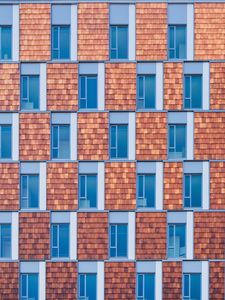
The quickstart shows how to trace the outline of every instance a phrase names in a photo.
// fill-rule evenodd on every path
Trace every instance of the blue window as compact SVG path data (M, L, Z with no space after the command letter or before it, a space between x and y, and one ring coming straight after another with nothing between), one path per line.
M11 224L0 224L0 258L10 258L11 256Z
M0 59L3 60L8 60L12 59L12 27L10 26L0 26Z
M169 258L173 258L186 257L186 225L184 224L168 224L168 256Z
M58 224L52 224L51 228L52 240L52 256L53 258L57 258L61 257L65 258L69 257L69 224L65 223L66 224L62 223Z
M23 174L25 175L21 175L21 208L25 209L30 208L38 208L39 206L39 175L27 175Z
M10 125L0 125L0 158L2 159L11 158L12 154L12 126Z
M145 273L141 274L137 274L137 300L155 300L155 275L152 273Z
M60 125L52 125L52 158L55 159L69 159L70 157L70 126L68 125L58 124Z
M79 178L79 207L82 208L96 208L97 206L97 175L91 174L87 174L89 175L80 175Z
M23 300L38 300L38 274L34 273L22 273L21 276L21 284L20 295L21 295L20 299Z
M183 274L183 300L193 300L191 299L197 300L201 300L201 274L197 273L185 273L187 274Z
M110 256L111 258L118 257L127 257L127 244L128 240L127 231L127 224L111 224L110 227Z
M174 124L173 125L169 125L169 158L172 159L181 158L185 158L186 156L186 125Z
M96 300L97 298L97 290L96 285L97 279L97 275L93 273L87 273L85 274L79 274L79 293L78 300Z
M128 57L128 26L123 26L115 25L117 26L112 25L114 26L110 26L110 58L113 59L127 59Z
M185 174L184 177L184 207L189 208L197 207L197 208L201 207L202 203L202 175L200 174Z
M202 108L202 75L185 75L184 78L185 95L184 100L184 108L188 109L195 108Z
M128 156L128 125L111 125L110 128L110 157L113 158L127 158Z
M151 109L155 108L155 98L156 88L155 75L139 75L138 78L138 92L137 107L140 109Z
M56 25L58 26L52 26L52 59L69 59L70 57L70 26L60 25Z
M88 76L83 75L81 76L80 77L80 108L82 109L93 108L97 108L97 77L96 75L90 76L92 75Z
M37 75L28 75L24 76L25 75L21 76L21 109L27 110L38 109L39 109L39 76Z
M168 29L169 33L169 54L168 52L169 59L185 59L186 57L186 25L170 25Z
M141 174L139 175L138 176L138 193L137 206L140 207L154 207L155 205L155 175L153 174Z

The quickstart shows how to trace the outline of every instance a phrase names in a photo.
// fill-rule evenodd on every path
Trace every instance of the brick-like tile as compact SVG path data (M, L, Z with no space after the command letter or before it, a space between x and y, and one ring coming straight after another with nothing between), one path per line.
M3 300L18 300L19 298L19 266L18 262L0 262L0 299Z
M210 291L209 289L210 294L209 296L210 300L224 300L225 298L225 284L224 286L225 278L225 261L218 261L216 262L210 262L209 264L210 276L209 281L210 279Z
M182 263L180 262L163 262L163 300L181 300L182 298Z
M210 62L210 108L213 109L217 110L221 109L225 109L225 63L223 62Z
M225 162L210 162L210 208L215 210L220 209L225 209Z

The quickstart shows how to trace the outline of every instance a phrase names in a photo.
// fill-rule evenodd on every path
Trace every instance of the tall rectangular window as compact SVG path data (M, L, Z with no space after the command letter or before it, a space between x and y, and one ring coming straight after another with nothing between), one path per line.
M80 82L79 87L80 91L79 95L80 99L80 108L83 109L93 108L97 108L97 76L95 75L83 75L81 76L80 77Z
M0 258L10 258L11 256L11 224L0 224Z
M110 256L111 258L120 257L127 257L127 253L128 233L128 228L127 224L110 224Z
M54 258L58 258L60 257L65 258L69 257L69 224L65 223L61 223L59 224L52 224L51 227L51 233L52 237L51 241L52 245L52 251L51 251L53 259Z
M52 26L52 59L70 59L70 26L68 25L56 25Z
M23 300L39 300L38 297L38 274L34 273L22 273L21 276L21 282L20 295L20 299Z
M197 273L184 273L183 276L183 300L201 300L201 274Z
M31 174L27 175L23 174L22 176L21 174L21 208L25 209L30 208L38 208L39 206L39 175L35 175Z
M84 274L79 274L79 281L78 300L97 300L97 275L93 273L86 273Z
M8 60L12 59L12 26L5 26L1 25L0 28L0 59L3 60Z
M113 158L127 158L128 156L128 125L110 125L110 157Z
M155 300L155 275L152 273L141 273L137 274L137 300Z
M55 159L69 159L70 157L70 126L68 125L60 124L54 125L56 124L52 125L52 158Z
M200 174L185 174L184 177L184 207L187 208L195 208L193 207L200 208L202 205L202 175Z
M186 25L169 25L168 30L168 34L169 50L168 48L169 54L168 52L169 59L185 59L186 57Z
M181 158L185 158L186 156L186 125L180 124L170 124L169 127L169 142L168 140L169 148L169 157L170 159Z
M155 104L156 84L155 75L139 75L138 78L138 89L137 108L142 109L151 109L155 108Z
M168 256L169 258L173 258L186 257L186 225L184 224L168 224Z
M39 109L39 103L40 99L39 94L39 75L22 75L21 78L21 109L26 110Z
M97 206L97 175L95 174L86 174L88 175L81 174L83 175L79 175L79 207L82 208L96 208Z
M184 89L185 93L184 102L184 108L188 109L195 108L202 108L202 75L185 75L184 78Z
M138 178L138 193L137 206L140 207L147 208L149 207L150 208L155 206L155 175L153 174L139 174L137 178Z
M128 26L126 25L111 25L110 28L110 58L113 59L127 59L128 57Z
M12 156L12 125L8 125L2 124L4 125L0 125L0 158L2 159L11 158Z

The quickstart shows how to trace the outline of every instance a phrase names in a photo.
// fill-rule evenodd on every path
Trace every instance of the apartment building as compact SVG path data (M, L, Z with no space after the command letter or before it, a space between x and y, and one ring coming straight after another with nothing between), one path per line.
M62 299L93 300L225 300L225 294L225 1L113 0L0 0L0 300L58 300Z

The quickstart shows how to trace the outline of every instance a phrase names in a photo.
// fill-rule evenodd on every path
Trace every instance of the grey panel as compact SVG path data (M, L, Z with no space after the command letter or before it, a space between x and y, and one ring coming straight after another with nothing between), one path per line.
M138 63L137 68L137 74L156 74L156 63Z
M136 272L139 273L155 273L156 266L155 262L147 261L138 261L136 264Z
M21 262L20 265L20 273L39 273L39 262Z
M186 212L168 212L167 215L167 223L186 223L187 216Z
M28 63L23 63L25 64L21 64L21 75L40 75L40 64Z
M20 173L23 174L39 174L40 172L40 163L21 163L20 168Z
M0 224L3 223L11 223L12 221L12 213L8 212L0 212Z
M142 173L149 174L155 174L156 172L156 163L154 162L138 162L137 165L137 173L140 174L144 174Z
M70 25L71 21L71 6L69 5L52 5L52 24L55 25Z
M0 113L0 124L12 124L12 114L10 113Z
M186 24L187 22L187 5L185 4L169 4L168 7L168 24L178 25L179 24Z
M97 174L98 172L98 163L96 162L82 162L80 163L79 164L79 174Z
M0 5L0 25L12 25L13 21L13 9L12 5Z
M168 115L168 124L186 124L187 122L187 113L185 112L169 112Z
M201 162L184 162L183 165L183 172L186 173L202 173L203 171L203 163Z
M110 25L128 25L129 23L129 5L127 4L111 4L110 7Z
M184 63L184 74L202 74L203 72L203 63L199 62L197 63Z
M89 262L79 262L78 265L78 272L81 273L97 273L97 262L93 262L87 261Z
M202 262L198 261L183 261L183 266L182 264L183 272L184 273L201 273L202 271Z
M51 223L70 223L70 213L68 212L52 212L51 217Z
M52 124L70 124L70 117L71 117L70 113L53 113L52 116Z
M128 212L111 212L109 215L109 221L111 224L114 223L128 223Z
M129 113L110 113L110 124L128 124L129 122Z
M82 63L80 64L79 65L79 73L80 75L84 74L85 75L98 74L98 64L96 63Z

